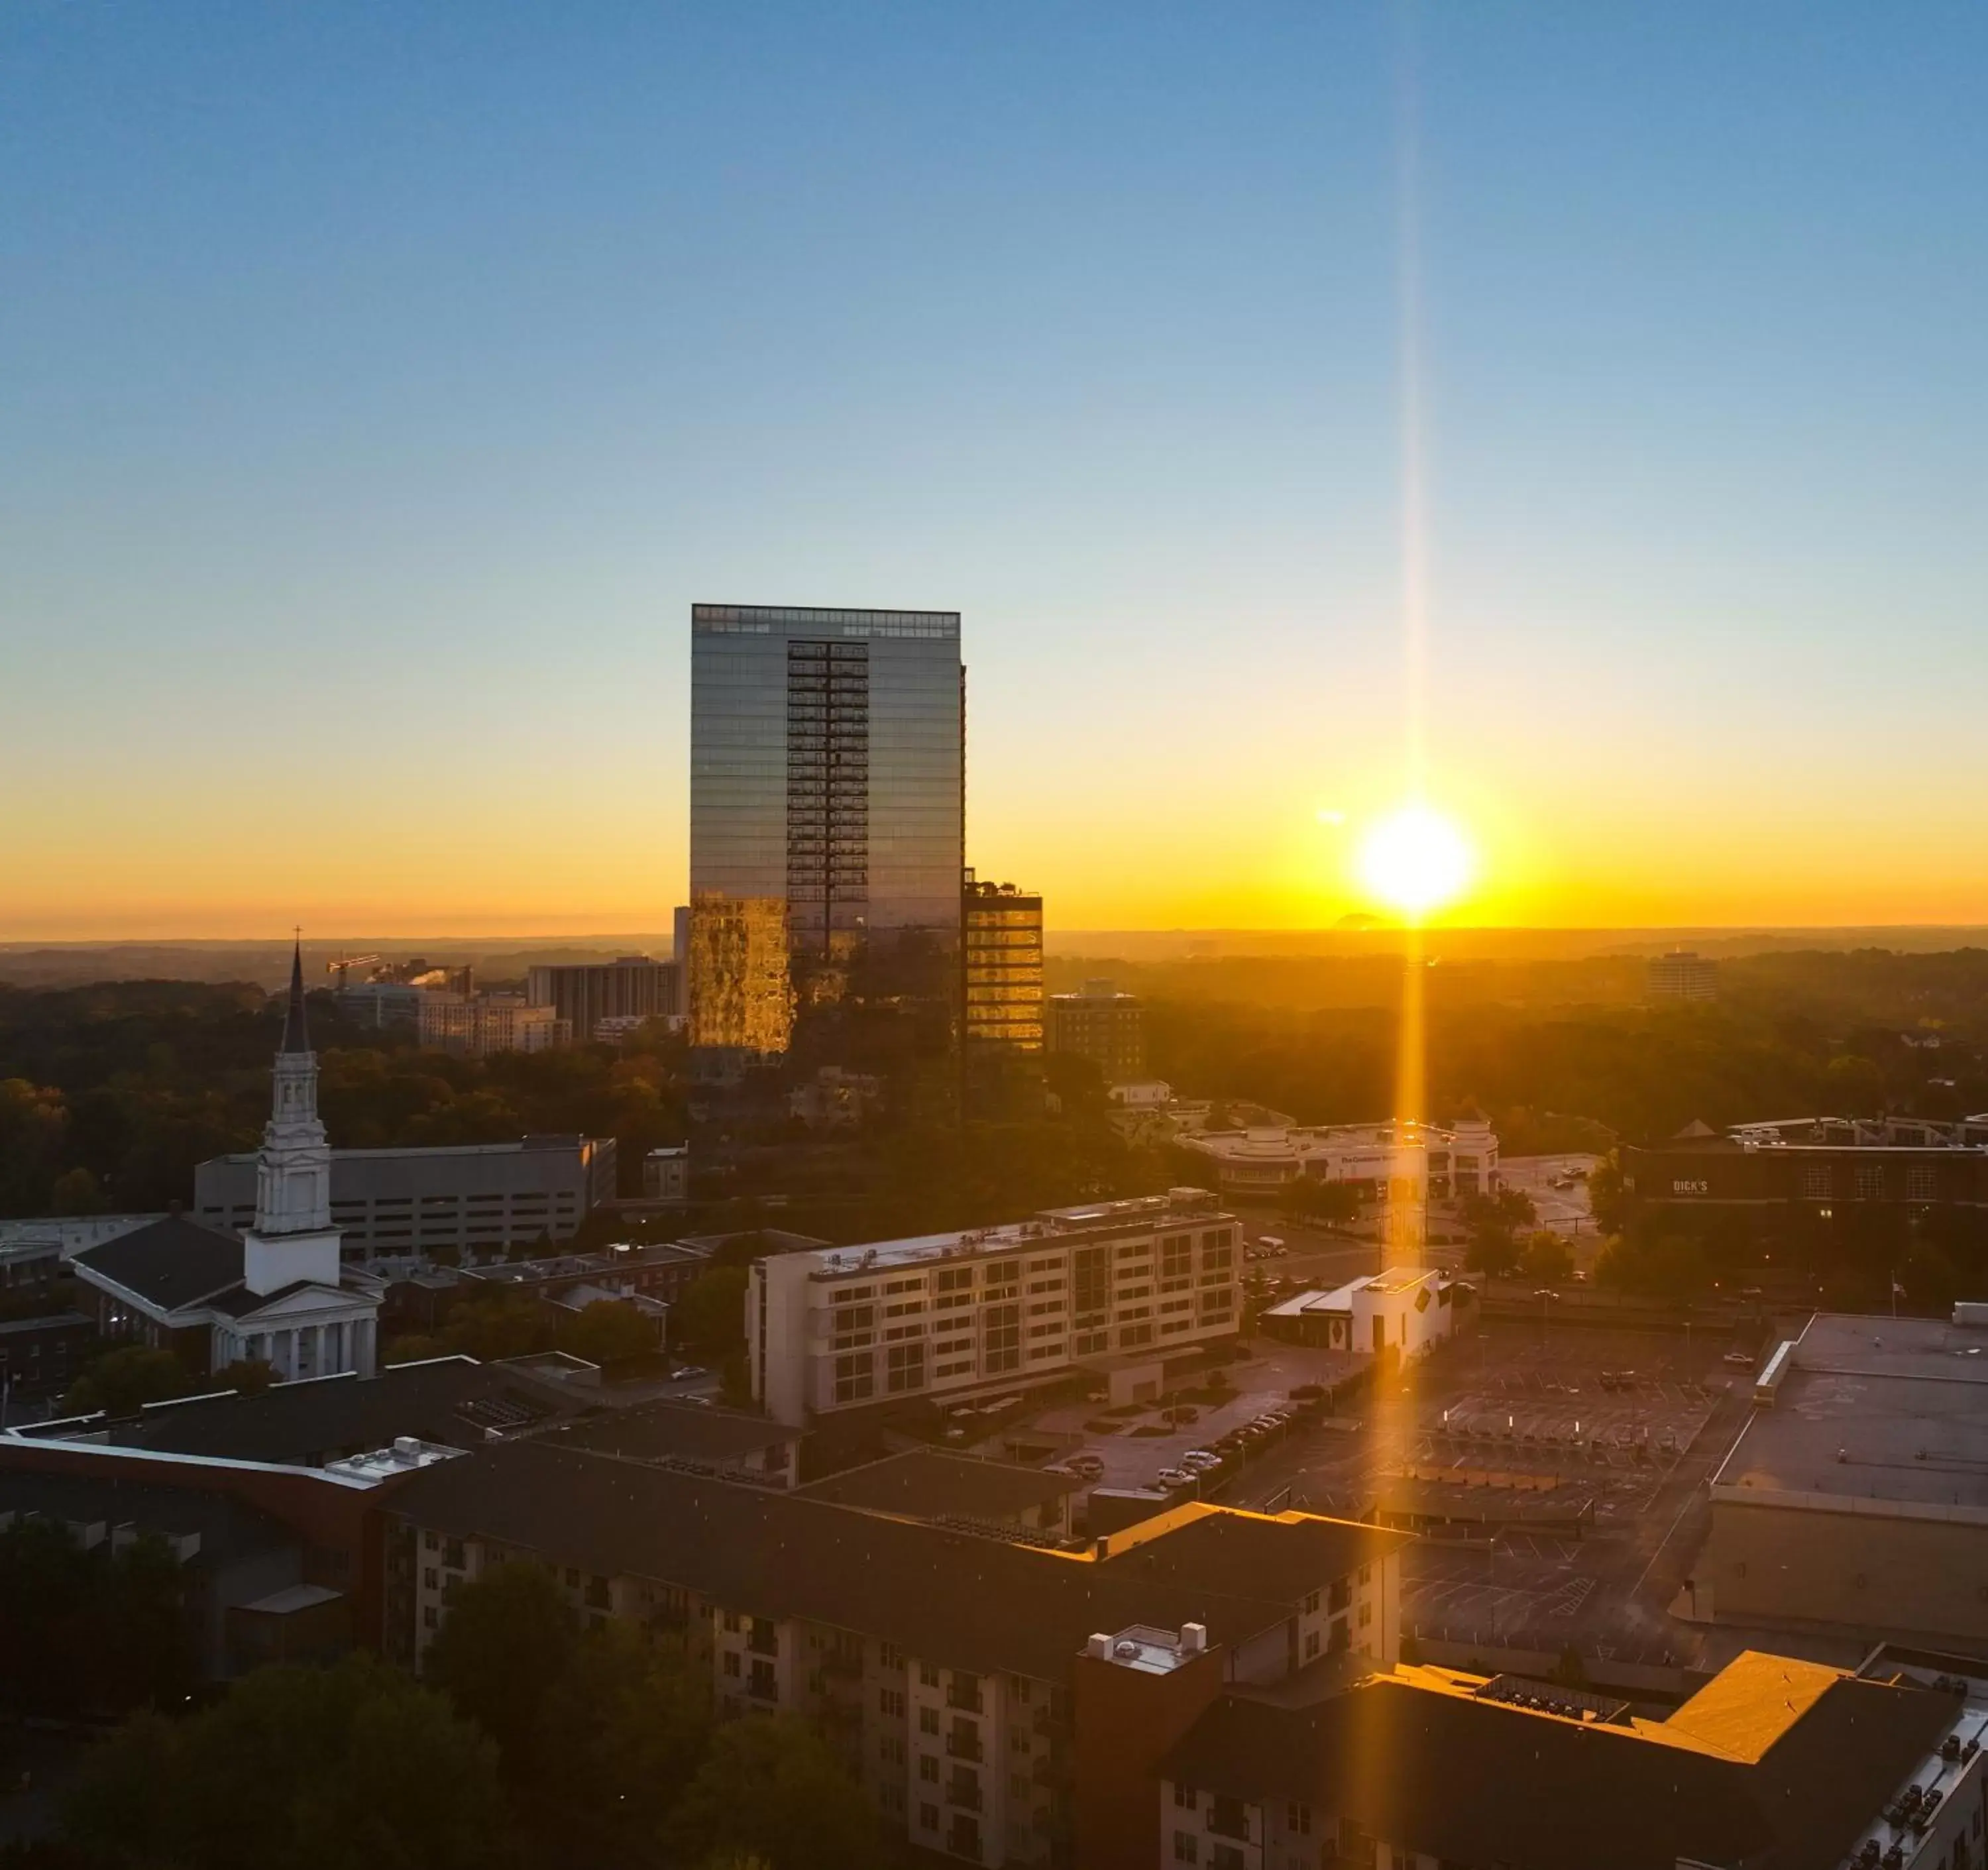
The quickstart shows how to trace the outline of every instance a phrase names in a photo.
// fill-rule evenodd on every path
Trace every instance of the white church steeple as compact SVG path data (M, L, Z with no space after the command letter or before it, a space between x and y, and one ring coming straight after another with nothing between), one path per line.
M316 1106L318 1064L309 1043L299 937L293 960L282 1040L273 1068L273 1111L265 1128L259 1158L255 1227L245 1236L245 1283L253 1293L266 1294L303 1280L336 1285L340 1277L339 1233L330 1226L330 1154Z

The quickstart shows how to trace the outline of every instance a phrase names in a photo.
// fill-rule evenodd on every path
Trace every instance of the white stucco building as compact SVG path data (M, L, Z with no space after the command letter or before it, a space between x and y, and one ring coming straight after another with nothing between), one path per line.
M820 1415L894 1400L965 1398L982 1388L1030 1385L1128 1357L1150 1363L1235 1334L1239 1328L1236 1222L1205 1191L1184 1188L1160 1195L1043 1211L1018 1223L861 1246L774 1256L753 1266L746 1320L754 1395L778 1419L797 1425Z

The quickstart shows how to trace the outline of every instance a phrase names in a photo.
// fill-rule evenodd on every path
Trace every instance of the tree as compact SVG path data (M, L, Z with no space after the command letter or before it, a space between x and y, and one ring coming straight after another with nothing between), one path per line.
M1567 1240L1550 1229L1540 1229L1527 1234L1520 1249L1520 1267L1525 1277L1543 1285L1550 1285L1567 1280L1574 1270L1574 1254Z
M194 1385L190 1373L171 1351L134 1344L108 1351L87 1366L65 1398L63 1408L75 1415L101 1411L116 1417L134 1414L146 1403L170 1399L189 1394Z
M473 1722L496 1742L507 1777L527 1775L544 1733L544 1711L553 1689L573 1661L580 1642L580 1618L562 1594L551 1570L533 1562L499 1564L458 1589L424 1660L424 1677L447 1694L458 1713Z
M656 1862L669 1813L707 1753L712 1723L708 1672L693 1669L683 1645L671 1636L653 1637L629 1622L614 1619L583 1636L547 1696L539 1747L519 1792L551 1862L613 1865Z
M744 1338L744 1305L750 1276L742 1266L717 1266L697 1277L685 1291L671 1317L672 1336L678 1344L694 1346L715 1356L729 1354Z
M96 1176L87 1168L79 1165L62 1173L52 1184L49 1197L50 1209L56 1216L83 1216L102 1212L104 1206L103 1192Z
M1831 1110L1844 1117L1865 1117L1882 1114L1885 1103L1884 1070L1870 1057L1845 1053L1830 1059L1824 1073Z
M1627 1217L1627 1197L1618 1153L1611 1151L1594 1166L1586 1180L1591 1212L1598 1228L1604 1233L1618 1233Z
M555 1333L550 1314L536 1299L520 1293L499 1292L457 1304L449 1313L442 1336L448 1350L487 1361L528 1354L551 1348Z
M867 1870L877 1861L878 1838L869 1804L834 1753L813 1729L793 1716L755 1716L727 1723L715 1730L708 1755L679 1801L668 1829L672 1862L696 1862L729 1854L762 1858L774 1870Z
M1537 1219L1531 1199L1519 1189L1502 1187L1493 1194L1467 1195L1459 1206L1470 1234L1466 1263L1471 1269L1495 1276L1509 1273L1517 1266L1520 1253L1516 1231Z
M237 1360L213 1372L210 1382L214 1389L232 1388L244 1394L258 1394L270 1387L276 1380L272 1366L265 1360L249 1358Z
M440 1337L416 1334L403 1334L388 1341L382 1351L381 1362L387 1366L426 1361L451 1354L449 1345Z
M90 1862L132 1870L265 1870L272 1863L316 1870L476 1870L513 1861L494 1747L435 1694L376 1658L353 1654L330 1669L276 1666L243 1677L215 1706L177 1722L144 1716L88 1755L63 1807L66 1828Z
M597 1365L607 1365L653 1353L658 1348L658 1335L653 1322L626 1300L601 1300L592 1302L561 1327L559 1335L560 1349Z

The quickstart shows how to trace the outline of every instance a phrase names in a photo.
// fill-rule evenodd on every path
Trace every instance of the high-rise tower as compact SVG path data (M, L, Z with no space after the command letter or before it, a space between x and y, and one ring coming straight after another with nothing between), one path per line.
M854 965L885 962L898 951L945 959L927 977L942 978L958 952L963 840L963 683L958 614L699 604L693 607L689 1008L692 1043L702 1050L762 1057L785 1050L795 1006L835 996Z

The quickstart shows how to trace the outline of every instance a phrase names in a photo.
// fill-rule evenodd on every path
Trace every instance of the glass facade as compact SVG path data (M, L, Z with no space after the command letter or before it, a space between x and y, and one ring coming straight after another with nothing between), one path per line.
M789 978L800 999L832 996L843 965L865 954L873 960L915 932L921 953L955 952L958 938L963 830L963 684L957 614L700 605L693 607L691 868L695 953L698 915L723 917L726 904L779 905ZM731 1023L716 1008L743 1007L740 994L710 972L691 971L692 1043L730 1046ZM696 1002L701 978L715 1004L702 1020ZM771 1030L754 1007L757 1032Z
M1023 1051L1040 1051L1044 1039L1043 904L1041 895L1019 892L1013 885L978 882L969 875L964 886L962 907L962 1032L968 1043L997 1043Z

